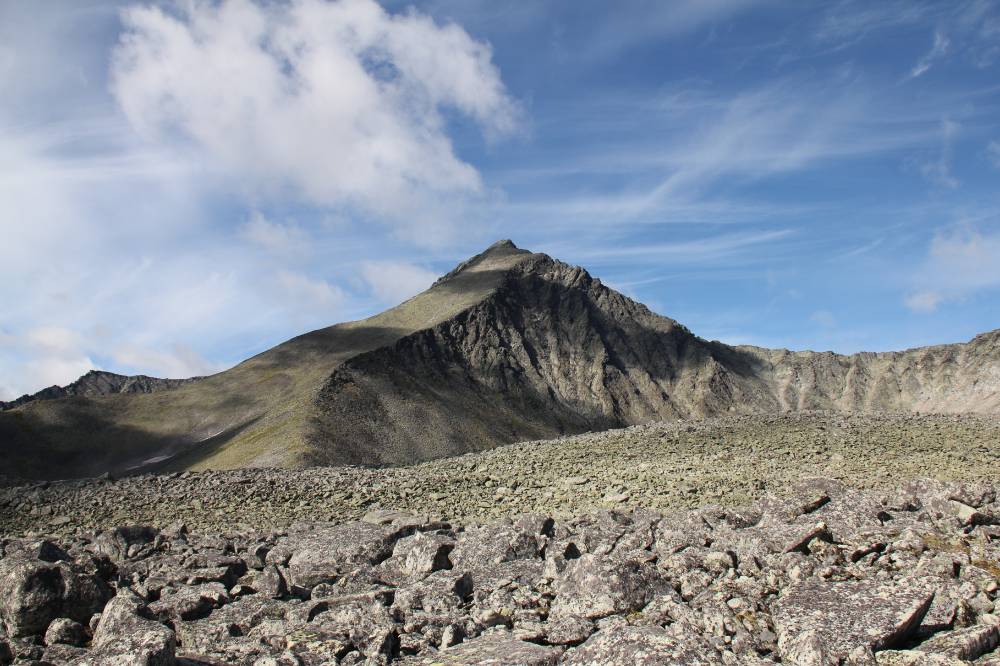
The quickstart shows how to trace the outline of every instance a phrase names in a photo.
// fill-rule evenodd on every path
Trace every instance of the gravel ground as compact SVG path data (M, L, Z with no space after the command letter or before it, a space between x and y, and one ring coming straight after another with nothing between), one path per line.
M707 505L743 506L804 476L833 477L854 488L884 490L910 479L971 480L995 478L1000 461L1000 417L964 415L845 414L825 413L738 416L697 421L662 423L502 447L491 451L398 468L319 467L300 470L251 469L43 483L0 488L0 535L67 534L77 529L107 528L128 523L165 526L179 521L196 530L281 529L299 520L353 521L376 509L401 510L465 524L538 511L558 518L583 515L604 507L668 510Z

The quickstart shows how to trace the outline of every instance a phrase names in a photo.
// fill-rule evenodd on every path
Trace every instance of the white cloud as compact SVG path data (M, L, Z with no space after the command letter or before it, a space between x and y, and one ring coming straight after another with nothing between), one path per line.
M95 367L94 361L87 357L66 358L50 357L35 360L26 364L26 372L41 386L64 385L73 381Z
M688 90L659 92L659 96L596 101L598 115L575 118L573 109L564 109L551 123L572 128L561 144L550 171L538 166L521 177L535 182L547 177L560 188L554 196L546 193L534 201L521 198L507 207L533 224L542 214L573 232L581 222L615 227L625 222L741 222L809 213L793 201L740 201L718 194L720 186L730 190L753 181L830 166L834 162L862 159L926 143L937 136L932 123L941 118L922 111L919 117L905 114L876 91L859 86L829 88L801 80L786 79L726 96L704 91L695 86ZM566 193L565 181L615 175L614 182L633 182L619 191L587 189ZM617 143L591 142L586 137L618 133L615 118L639 119L643 132Z
M918 62L912 69L910 73L910 78L916 78L926 73L936 61L945 56L948 52L950 45L950 39L940 31L936 31L934 37L933 44L931 50L921 58Z
M474 119L488 136L507 134L517 126L516 105L507 95L487 45L476 41L456 24L439 25L416 11L390 15L372 0L294 0L265 6L249 0L226 0L220 3L196 0L170 14L156 7L133 7L122 13L126 31L113 57L113 92L132 125L146 138L171 144L180 136L190 141L213 162L259 196L293 194L310 203L334 207L351 207L405 224L420 223L421 217L447 214L451 201L483 193L483 185L476 170L456 156L446 131L445 111L451 109Z
M399 303L421 292L431 285L439 277L436 273L410 263L395 261L369 261L362 264L362 277L378 300L384 303Z
M175 345L169 350L163 350L144 348L126 344L114 350L113 355L115 362L127 368L134 368L136 373L171 378L184 378L205 375L220 371L223 367L207 360L190 347L179 344Z
M944 299L940 293L933 291L920 291L908 295L904 300L905 305L910 309L916 312L923 313L929 313L935 311Z
M273 254L285 256L299 256L306 253L309 239L307 234L304 230L293 223L284 224L270 221L260 213L255 211L242 229L243 236L252 243Z
M315 279L300 273L286 270L277 272L276 281L283 293L284 297L304 308L309 309L316 308L332 313L345 299L345 294L342 289L321 279Z
M449 136L455 116L470 118L489 139L515 131L519 112L505 91L488 46L474 40L458 26L436 24L415 10L391 16L370 0L266 2L198 0L156 7L133 5L123 15L126 31L117 47L119 0L0 3L0 236L0 393L9 399L52 383L67 384L91 367L163 377L211 373L305 330L329 325L371 309L344 288L360 260L372 256L371 233L390 245L394 228L429 245L453 229L448 221L477 196L490 196L475 169L454 154ZM382 215L392 224L375 232L358 212Z
M65 385L88 371L97 368L96 364L87 354L82 336L72 329L55 326L46 326L28 330L23 335L3 334L0 340L3 344L0 348L0 370L7 370L3 374L4 385L0 387L1 400L9 400L29 392L53 385ZM31 384L22 382L24 377L31 377Z
M75 331L65 328L49 326L32 329L26 332L24 338L27 345L47 353L59 355L74 355L81 346L81 336Z
M795 231L788 229L720 234L691 240L663 243L654 242L636 245L603 246L593 250L591 246L583 248L573 242L555 246L551 253L559 257L565 257L574 261L583 261L590 265L599 265L624 259L634 262L638 261L690 265L707 265L740 255L748 260L759 260L762 253L754 247L767 246L770 259L776 256L778 243L792 236Z
M1000 234L985 234L971 228L965 227L938 235L931 242L927 258L913 279L916 289L905 298L905 303L910 309L920 312L932 312L943 303L958 301L982 292L1000 289Z

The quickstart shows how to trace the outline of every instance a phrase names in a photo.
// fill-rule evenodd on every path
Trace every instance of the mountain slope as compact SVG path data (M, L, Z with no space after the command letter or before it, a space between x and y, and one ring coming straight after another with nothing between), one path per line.
M60 478L176 467L271 465L300 465L307 451L306 434L311 422L315 396L334 369L350 357L391 343L401 337L449 319L488 295L507 269L531 254L507 244L498 244L464 264L427 291L394 308L365 320L335 325L293 338L228 370L173 389L142 395L79 396L56 400L35 401L0 413L0 453L8 463L9 474L33 478Z
M329 327L294 338L227 371L179 387L144 395L118 395L38 401L0 414L0 450L17 474L39 477L88 475L106 471L310 464L396 464L488 448L504 443L666 419L809 409L1000 412L1000 330L966 343L890 353L843 355L730 346L700 339L681 325L608 288L579 268L519 249L507 240L462 264L422 294L373 318Z

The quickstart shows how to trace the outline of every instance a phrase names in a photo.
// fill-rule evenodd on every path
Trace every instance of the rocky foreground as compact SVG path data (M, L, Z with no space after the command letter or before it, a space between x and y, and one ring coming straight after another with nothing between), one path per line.
M709 507L663 513L646 509L606 510L573 519L533 513L485 525L448 523L404 512L372 510L360 522L300 523L278 532L235 529L200 534L178 523L162 528L130 525L51 538L4 538L0 552L0 663L113 664L488 664L887 664L896 665L999 664L1000 484L986 482L913 481L883 494L852 489L835 480L812 478L793 483L744 508Z

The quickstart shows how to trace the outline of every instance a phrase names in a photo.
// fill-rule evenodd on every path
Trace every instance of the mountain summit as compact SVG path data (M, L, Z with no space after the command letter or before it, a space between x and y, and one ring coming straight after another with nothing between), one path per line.
M1000 330L982 335L965 344L945 345L898 352L845 355L730 346L701 339L679 324L603 285L584 270L520 248L505 239L459 265L424 292L391 309L367 319L328 327L299 336L221 373L147 393L73 396L34 401L0 413L0 450L14 475L45 478L171 469L322 464L399 464L490 448L505 443L662 420L723 414L829 409L847 411L1000 411Z

